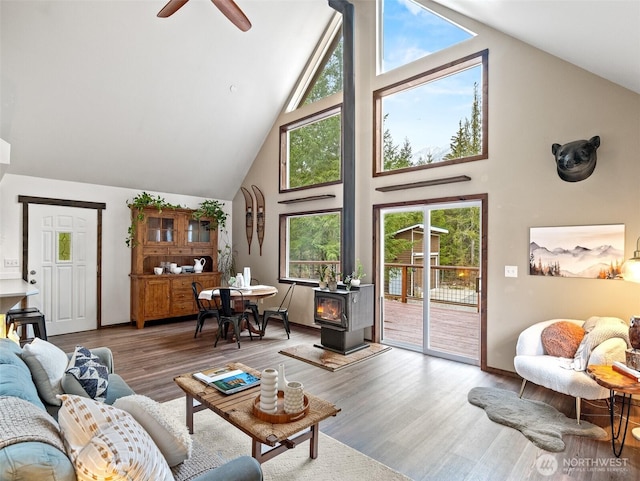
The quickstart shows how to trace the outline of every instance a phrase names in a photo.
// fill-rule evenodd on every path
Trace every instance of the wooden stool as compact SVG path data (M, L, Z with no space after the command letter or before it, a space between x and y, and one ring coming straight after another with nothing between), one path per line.
M6 323L7 327L13 324L16 330L20 327L23 327L20 334L20 344L23 345L33 340L33 338L27 338L27 327L31 325L35 336L43 340L47 340L45 317L39 310L33 308L29 308L24 310L19 310L9 311L6 317Z

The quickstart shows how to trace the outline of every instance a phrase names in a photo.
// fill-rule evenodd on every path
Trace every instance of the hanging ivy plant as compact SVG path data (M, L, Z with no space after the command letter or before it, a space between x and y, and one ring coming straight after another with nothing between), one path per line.
M226 225L226 222L228 215L223 209L225 203L221 203L215 200L206 200L201 203L199 208L193 212L192 217L198 221L201 217L206 217L212 219L216 223L217 227L225 229Z
M127 205L133 210L137 210L137 214L133 215L126 240L126 246L133 247L136 245L135 240L135 235L138 223L144 222L144 209L152 207L157 209L159 214L165 209L176 209L183 208L181 205L168 203L164 198L143 192L134 197L132 201L127 201ZM223 209L224 204L214 200L205 200L200 205L198 209L193 211L192 217L197 220L203 217L210 218L216 225L216 227L225 228L228 215Z
M144 222L144 208L155 207L160 214L163 209L169 208L174 209L181 208L181 206L169 203L163 198L159 196L153 196L145 192L143 192L134 197L132 201L127 201L127 206L138 211L132 218L131 223L128 229L128 234L126 240L126 245L133 248L136 244L135 239L135 235L138 223Z

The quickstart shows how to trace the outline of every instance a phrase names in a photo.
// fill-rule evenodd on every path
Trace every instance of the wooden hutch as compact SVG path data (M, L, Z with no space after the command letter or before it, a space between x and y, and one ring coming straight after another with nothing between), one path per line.
M198 312L191 286L193 281L200 282L205 288L220 285L220 274L217 270L218 261L217 226L211 219L203 217L197 220L192 217L193 210L168 208L160 211L155 208L143 208L144 220L136 222L135 229L132 240L131 271L131 320L135 322L138 328L143 328L145 321L193 315ZM206 262L202 273L186 273L176 274L166 273L159 275L154 274L154 267L159 267L164 262L175 263L179 266L194 266L194 259L206 258ZM132 207L132 220L138 216L138 208Z

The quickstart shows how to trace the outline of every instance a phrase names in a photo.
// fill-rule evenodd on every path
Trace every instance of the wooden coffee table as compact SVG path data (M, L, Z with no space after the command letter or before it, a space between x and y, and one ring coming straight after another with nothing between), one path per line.
M204 409L210 409L250 437L252 446L252 455L258 462L262 463L289 449L293 448L305 440L310 440L310 457L314 460L318 455L319 422L337 414L341 410L329 402L305 392L309 402L309 411L302 419L288 423L274 424L257 418L253 413L254 400L259 396L260 390L258 386L230 395L226 395L193 378L193 372L177 376L174 381L186 393L186 423L191 434L194 426L193 414ZM234 369L240 369L259 377L261 372L240 363L230 363L227 367ZM263 452L263 445L272 447ZM206 374L207 370L201 371Z

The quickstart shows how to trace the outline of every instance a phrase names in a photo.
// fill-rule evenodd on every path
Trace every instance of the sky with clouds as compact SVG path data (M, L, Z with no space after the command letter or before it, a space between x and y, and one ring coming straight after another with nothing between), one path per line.
M481 75L481 67L476 67L465 71L386 98L383 103L384 112L389 114L385 126L389 129L396 144L402 144L405 137L409 139L414 153L425 147L448 147L454 134L457 130L459 121L470 117L474 82L480 83ZM383 10L383 71L391 70L472 37L473 34L447 21L410 0L385 0Z

